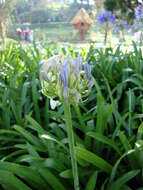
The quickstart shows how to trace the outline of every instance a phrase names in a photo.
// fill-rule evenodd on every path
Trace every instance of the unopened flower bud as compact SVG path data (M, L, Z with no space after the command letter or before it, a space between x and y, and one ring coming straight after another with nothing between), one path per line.
M88 95L91 89L91 88L94 84L94 79L91 74L91 70L90 65L86 62L85 64L83 61L81 57L79 56L74 59L71 57L65 57L55 56L44 62L44 63L41 68L40 73L41 82L42 86L42 90L45 95L51 98L59 97L60 101L67 101L70 103L78 103L80 99L84 96Z

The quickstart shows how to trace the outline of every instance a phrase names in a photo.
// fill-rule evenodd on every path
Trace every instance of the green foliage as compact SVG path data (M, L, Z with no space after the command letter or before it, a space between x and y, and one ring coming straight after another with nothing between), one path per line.
M117 0L119 1L113 0L104 0L104 5L107 10L114 11L120 11L120 15L117 15L122 18L125 17L126 14L126 17L130 20L134 18L134 13L135 9L141 2L138 0L126 0L128 1L124 0Z
M59 1L61 0L56 1L50 0L27 0L29 1L18 0L15 7L15 12L14 10L13 15L14 17L16 22L23 23L24 21L24 16L26 20L26 22L29 22L33 24L53 22L59 22L59 21L63 22L67 22L71 21L71 20L76 13L81 7L81 6L79 3L65 0ZM88 3L87 5L83 4L82 3L82 7L89 9L90 5Z
M90 190L98 189L106 190L123 189L127 190L143 188L143 178L142 174L143 168L143 125L142 121L143 115L143 98L142 94L143 90L143 65L143 57L140 49L133 43L134 49L132 53L123 53L119 47L115 50L108 48L104 50L95 48L91 46L87 53L84 48L81 53L92 67L92 73L96 81L95 85L88 98L85 98L78 106L72 107L72 119L76 144L76 149L81 189ZM63 111L63 106L59 105L55 110L52 110L49 104L49 100L42 95L39 79L39 62L43 59L47 59L53 55L59 53L70 54L74 57L78 50L76 50L71 47L69 49L51 46L47 48L35 45L24 48L17 44L8 44L6 48L0 51L0 144L0 188L6 190L41 190L45 189L56 190L62 190L73 189L73 183L70 158L65 122Z
M108 10L112 11L116 9L117 8L117 4L116 1L112 0L105 0L104 3L105 8Z

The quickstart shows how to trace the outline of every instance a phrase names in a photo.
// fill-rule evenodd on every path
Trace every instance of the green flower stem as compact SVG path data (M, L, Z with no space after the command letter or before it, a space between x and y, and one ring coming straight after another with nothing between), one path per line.
M68 137L69 145L71 160L72 166L72 170L74 182L74 188L75 190L79 190L79 183L78 172L77 165L76 154L74 144L74 136L72 126L71 113L70 108L70 104L65 102L64 103L64 109L66 124Z
M105 30L104 43L106 45L108 34L108 23L106 23Z

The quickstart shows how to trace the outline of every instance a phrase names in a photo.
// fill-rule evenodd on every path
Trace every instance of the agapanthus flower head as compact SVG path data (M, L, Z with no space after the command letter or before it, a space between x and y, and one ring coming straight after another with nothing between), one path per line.
M136 30L136 26L135 25L131 25L129 29L129 33L133 34Z
M113 32L117 34L118 34L120 30L119 27L120 26L116 23L115 25L114 23Z
M113 30L115 33L119 33L121 29L122 30L127 30L131 28L131 27L128 22L127 20L117 20L119 21L114 24Z
M137 21L143 21L143 2L142 4L138 6L135 10L135 14Z
M127 20L123 20L122 23L122 25L124 29L128 29L129 28L129 24Z
M40 77L42 86L42 90L44 94L50 98L54 98L59 97L60 102L61 101L67 101L71 103L78 103L82 96L87 96L89 93L91 89L94 84L94 79L91 74L91 70L90 66L87 62L85 63L84 63L82 58L78 55L77 57L73 59L73 58L69 56L63 57L65 56L55 56L44 62L40 70Z
M99 15L97 16L97 20L98 24L110 23L114 24L116 20L116 16L110 11L106 11L99 13Z

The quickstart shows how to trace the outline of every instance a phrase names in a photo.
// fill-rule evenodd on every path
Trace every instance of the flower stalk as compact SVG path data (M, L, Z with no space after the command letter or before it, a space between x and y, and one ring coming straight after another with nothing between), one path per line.
M42 92L49 98L53 99L58 97L60 102L63 103L64 109L65 119L66 123L67 131L69 146L71 161L73 178L74 182L74 190L78 190L80 189L79 185L79 181L77 163L75 147L74 138L74 134L72 126L71 112L70 107L71 109L71 105L76 106L77 106L82 97L86 97L90 93L91 89L94 84L94 79L91 74L91 70L90 66L87 62L83 62L83 58L78 55L77 57L73 59L73 58L69 56L65 57L58 56L54 56L48 60L43 63L40 70L40 76L42 88ZM50 102L53 103L55 102Z
M70 108L70 104L67 102L65 102L63 103L64 107L64 111L66 124L68 137L69 146L71 161L72 167L72 171L74 182L74 188L75 190L79 190L79 183L78 172L77 163L76 154L74 140L74 135L72 125L71 112Z
M108 33L108 23L106 23L105 32L104 41L104 45L106 45Z

